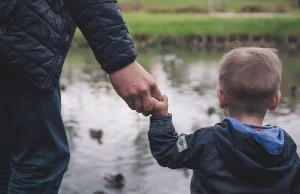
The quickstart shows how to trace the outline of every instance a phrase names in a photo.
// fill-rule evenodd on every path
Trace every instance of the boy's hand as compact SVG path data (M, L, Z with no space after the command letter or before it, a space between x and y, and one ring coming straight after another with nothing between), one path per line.
M159 101L154 98L152 98L153 104L153 109L151 113L152 116L159 116L168 115L168 97L164 95L163 96L163 101Z

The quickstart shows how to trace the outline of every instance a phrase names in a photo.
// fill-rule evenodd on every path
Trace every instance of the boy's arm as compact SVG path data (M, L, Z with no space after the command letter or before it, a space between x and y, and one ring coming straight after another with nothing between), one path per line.
M199 130L192 134L188 135L182 134L179 136L174 127L172 121L172 115L171 114L164 116L152 116L150 119L150 129L148 133L149 140L150 144L150 148L153 156L157 161L159 165L173 169L186 167L192 169L196 168L199 163L208 153L211 149L212 131L203 129Z

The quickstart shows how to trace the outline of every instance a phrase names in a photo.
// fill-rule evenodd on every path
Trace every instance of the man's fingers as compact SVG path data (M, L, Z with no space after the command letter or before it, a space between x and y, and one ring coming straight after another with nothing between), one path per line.
M136 110L136 112L140 113L143 112L143 107L142 100L140 96L137 96L133 98L134 103Z
M148 112L152 111L153 107L153 103L150 91L147 91L147 92L141 95L143 107L143 112Z
M151 88L151 96L159 101L162 101L162 96L160 91L157 85L155 83Z
M142 114L146 117L148 117L150 114L150 112L143 112Z
M144 95L142 95L143 108L144 108L143 112L142 114L147 117L148 115L149 117L150 113L153 109L153 102L150 91L149 91Z
M126 102L130 109L135 110L136 110L135 104L132 98L125 98L124 101Z

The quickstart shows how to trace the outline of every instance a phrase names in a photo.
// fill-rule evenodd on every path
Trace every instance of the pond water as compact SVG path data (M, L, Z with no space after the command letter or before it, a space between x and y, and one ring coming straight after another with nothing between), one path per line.
M62 92L62 112L69 140L71 152L71 159L68 172L66 173L61 187L60 194L92 194L97 191L104 191L108 194L184 194L189 193L189 187L192 171L183 169L175 170L160 167L152 157L149 148L147 135L149 119L130 110L125 103L120 99L111 86L107 77L95 60L91 51L87 49L70 51L65 64L61 81L66 87ZM221 121L224 117L218 107L216 94L217 64L221 57L219 53L180 52L176 53L183 61L171 67L169 63L162 63L156 60L156 56L163 54L159 51L146 50L140 52L138 60L154 77L162 92L170 97L170 111L173 115L175 127L179 133L192 133L194 129L209 126ZM281 51L281 58L283 62L283 78L282 87L283 99L279 109L275 112L266 114L265 124L279 125L290 133L299 146L300 138L299 120L300 112L299 103L295 106L295 111L290 114L290 89L293 84L300 86L300 56L289 56ZM103 177L108 174L115 174L122 173L125 177L125 187L121 189L106 188ZM90 138L89 128L102 129L103 133L102 145ZM214 107L218 110L215 115L208 116L206 110L210 107Z

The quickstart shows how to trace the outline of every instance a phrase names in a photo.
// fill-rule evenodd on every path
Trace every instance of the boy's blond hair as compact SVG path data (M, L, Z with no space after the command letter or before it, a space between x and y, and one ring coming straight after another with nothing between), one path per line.
M275 49L262 48L256 47L241 47L233 49L224 55L220 63L219 80L219 87L224 91L227 101L228 109L231 114L257 114L264 116L275 95L280 88L281 77L282 69L280 60Z

